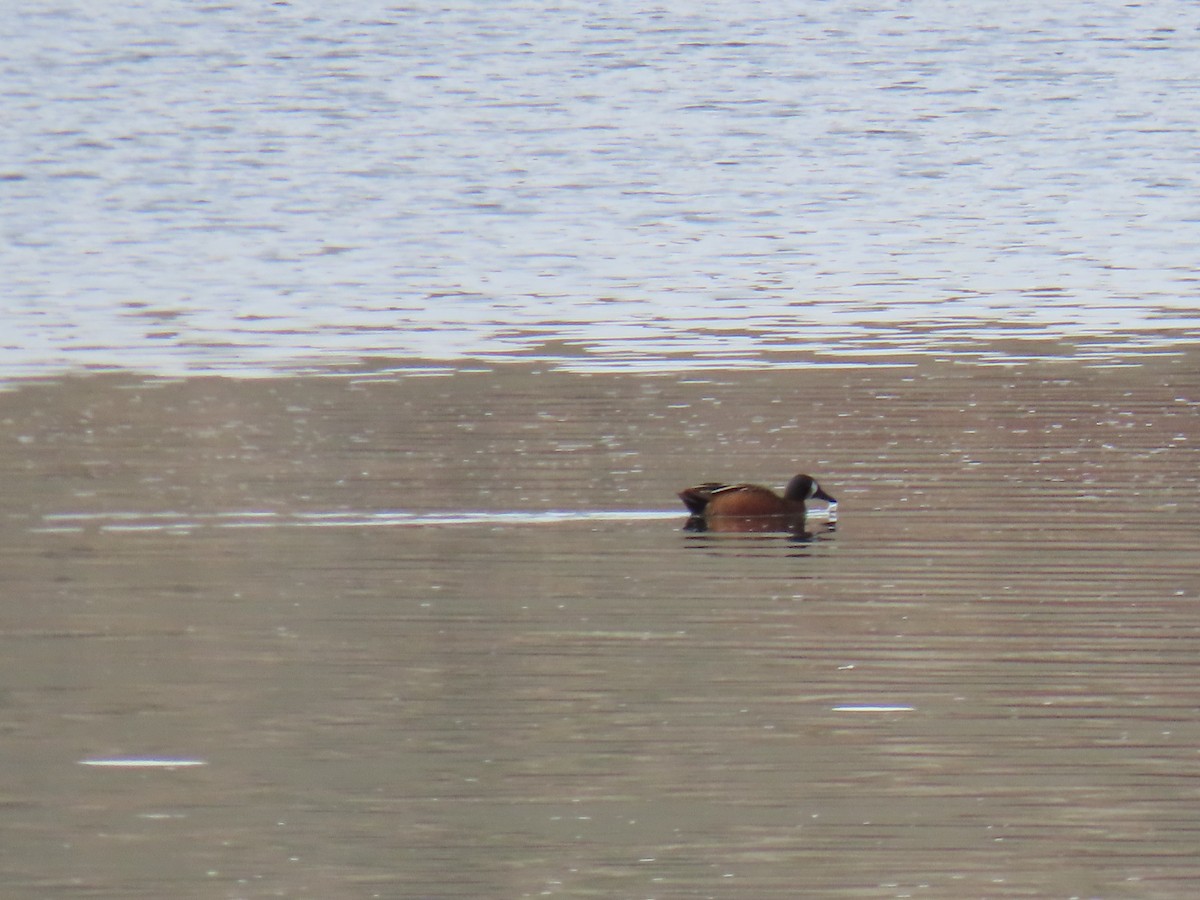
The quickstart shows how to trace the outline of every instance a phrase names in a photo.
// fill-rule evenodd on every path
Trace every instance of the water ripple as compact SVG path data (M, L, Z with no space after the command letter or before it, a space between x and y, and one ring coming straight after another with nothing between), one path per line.
M67 370L136 370L172 376L201 372L246 376L396 359L442 362L535 359L574 369L672 370L869 361L875 352L970 353L977 342L1006 343L1010 357L1147 353L1196 337L1194 116L1200 84L1191 77L1200 31L1187 26L1165 30L1151 5L984 3L977 16L928 19L899 6L868 10L833 2L795 13L767 4L717 0L696 13L515 5L408 5L365 17L258 4L175 5L133 18L118 4L50 8L12 17L7 37L21 63L0 67L0 200L4 213L1 377L42 376Z

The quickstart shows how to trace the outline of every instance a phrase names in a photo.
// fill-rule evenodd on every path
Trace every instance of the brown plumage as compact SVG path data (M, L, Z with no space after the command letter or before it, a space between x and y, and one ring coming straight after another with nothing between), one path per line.
M803 528L806 512L805 502L810 499L818 499L833 504L837 502L834 497L825 492L811 476L800 474L792 478L781 496L767 487L753 484L730 484L711 482L688 488L680 492L679 496L691 514L689 525L693 530L746 531L794 530Z

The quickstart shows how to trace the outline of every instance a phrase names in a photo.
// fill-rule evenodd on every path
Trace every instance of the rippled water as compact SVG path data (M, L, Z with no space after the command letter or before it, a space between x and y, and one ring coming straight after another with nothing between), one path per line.
M635 4L293 3L22 5L2 25L11 52L0 70L0 267L3 376L81 367L246 373L375 357L442 359L545 355L586 367L765 362L795 350L857 359L882 348L953 348L976 338L1061 338L1102 353L1116 339L1154 345L1195 331L1195 134L1200 86L1197 8L1099 2L776 4L738 1L656 8Z
M716 372L703 377L572 373L523 364L429 378L378 371L343 377L154 380L125 375L24 383L0 394L4 592L0 686L9 780L0 809L1 872L9 897L339 897L1190 897L1200 879L1197 778L1200 638L1196 443L1200 358L1184 349L1119 366L1066 361L997 365L899 358L883 366ZM706 478L756 478L778 485L798 467L816 473L840 501L838 528L815 538L687 534L675 490Z
M191 897L1192 897L1200 880L1199 693L1196 251L1197 8L1109 3L525 4L25 4L0 22L10 52L0 66L0 553L0 713L8 778L0 800L0 872L6 896ZM817 516L812 536L689 534L675 491L695 482L746 478L779 486L803 469L840 499L837 527Z

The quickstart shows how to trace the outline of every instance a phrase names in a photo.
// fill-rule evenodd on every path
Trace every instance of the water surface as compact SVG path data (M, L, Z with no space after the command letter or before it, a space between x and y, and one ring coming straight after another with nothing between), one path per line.
M479 897L483 896L774 897L1189 897L1200 878L1196 747L1200 641L1196 451L1199 359L1186 349L1115 367L1068 360L1001 366L900 358L876 367L713 372L704 377L580 374L514 365L431 378L377 371L332 378L158 380L122 375L25 383L1 394L4 573L2 693L8 760L0 871L11 897ZM780 483L799 467L815 473L840 500L838 529L812 540L686 534L674 491L696 480L743 477Z
M324 3L32 5L13 11L1 27L11 51L0 75L0 273L1 377L87 367L164 373L289 371L365 358L447 360L543 355L591 368L772 362L797 351L852 360L893 347L936 352L975 339L1039 338L1099 349L1134 338L1151 347L1196 334L1196 124L1200 109L1200 11L1147 4L986 2L948 11L943 4L714 2L662 9L630 4Z
M0 66L0 554L0 698L8 780L0 797L0 875L8 897L173 897L1041 897L1192 898L1200 881L1198 531L1195 152L1199 47L1196 9L1115 3L706 3L703 8L459 3L235 3L43 6L14 10L0 26L11 52ZM803 469L841 500L837 528L813 537L689 535L675 491L700 480L749 479L779 485Z

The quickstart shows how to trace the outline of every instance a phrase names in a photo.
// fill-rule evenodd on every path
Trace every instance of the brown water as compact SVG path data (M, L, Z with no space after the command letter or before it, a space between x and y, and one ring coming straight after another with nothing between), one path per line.
M571 374L519 363L427 377L381 372L255 380L144 380L128 375L17 383L1 396L3 497L2 718L7 779L0 800L0 875L8 897L940 897L1193 897L1200 882L1200 590L1197 454L1200 354L1192 348L1105 365L1062 359L998 365L915 357L867 367L640 375ZM696 481L740 478L780 483L807 470L841 500L837 530L816 537L687 535L674 491ZM202 764L169 768L130 765L155 758Z

